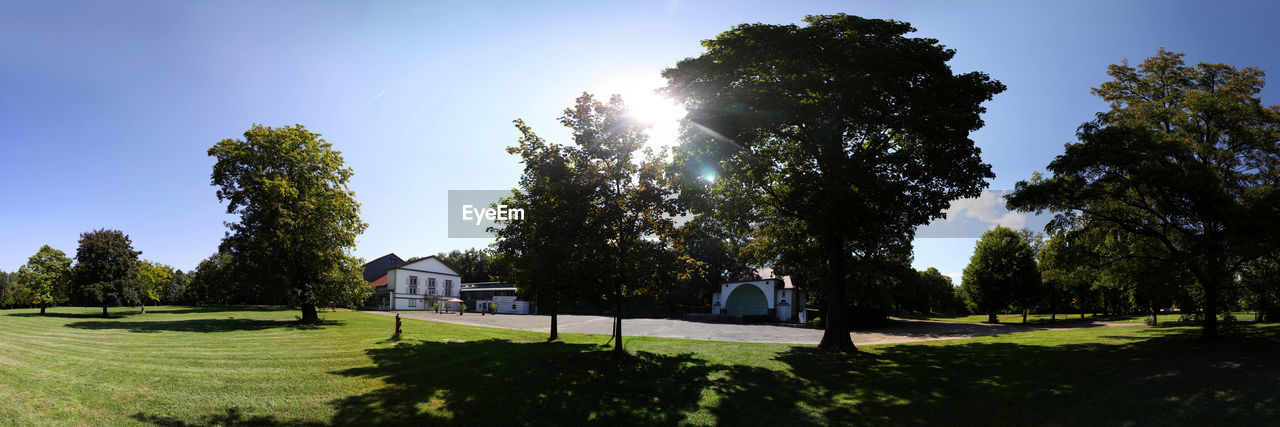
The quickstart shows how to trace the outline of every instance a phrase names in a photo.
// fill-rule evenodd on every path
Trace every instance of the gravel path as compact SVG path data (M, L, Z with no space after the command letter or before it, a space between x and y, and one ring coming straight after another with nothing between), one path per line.
M746 342L817 344L821 339L824 330L795 325L781 324L731 324L698 322L676 319L657 319L638 318L623 320L623 331L625 336L644 336ZM850 332L851 338L856 345L887 344L970 338L1031 331L1076 329L1090 327L1142 326L1142 323L1117 323L1072 321L1050 326L1039 325L964 323L901 319L895 318L897 324L881 330ZM468 313L462 316L455 314L437 314L433 312L401 312L402 317L449 323L541 332L549 332L550 317L545 315L481 315L477 313ZM611 333L612 317L589 315L560 315L558 319L559 332L566 333L598 334L607 335ZM368 310L369 313L394 317L395 313Z

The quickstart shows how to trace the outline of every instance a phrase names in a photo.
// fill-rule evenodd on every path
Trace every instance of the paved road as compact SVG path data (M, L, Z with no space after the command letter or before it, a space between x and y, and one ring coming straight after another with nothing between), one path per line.
M719 341L818 344L824 332L820 329L784 324L737 324L709 323L675 319L623 319L623 335L715 340ZM1076 329L1085 327L1140 326L1139 323L1067 322L1060 325L1048 326L1024 326L1020 324L1004 324L1000 325L896 319L898 323L882 330L850 332L851 338L856 345L885 344L957 339L1054 329ZM462 316L456 314L436 314L432 312L401 313L402 317L450 323L542 332L549 332L550 317L545 315L481 315L477 313L468 313ZM611 335L612 318L592 315L560 315L558 320L559 332ZM374 314L394 316L391 312L369 311Z

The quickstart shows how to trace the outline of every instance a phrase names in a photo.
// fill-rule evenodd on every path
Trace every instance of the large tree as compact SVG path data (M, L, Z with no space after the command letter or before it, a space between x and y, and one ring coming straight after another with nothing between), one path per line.
M346 295L346 290L332 287L332 273L341 269L356 237L368 227L359 217L359 204L347 184L353 173L344 163L341 154L320 136L299 125L276 128L255 125L239 139L224 139L209 149L208 154L216 158L211 179L220 200L228 203L227 213L239 215L239 221L227 224L229 231L220 248L233 254L231 260L246 279L271 292L269 302L300 304L304 324L319 321L316 309L317 304L330 304Z
M76 264L73 270L71 296L72 302L81 305L101 306L103 317L108 316L108 306L117 306L132 302L132 296L136 294L138 285L136 280L139 251L133 249L130 238L119 230L100 229L81 234L76 254Z
M72 260L62 251L44 244L24 265L19 268L18 276L25 289L26 299L25 303L40 307L40 314L45 314L47 307L68 293Z
M982 235L968 264L962 274L962 286L977 312L988 314L990 323L999 323L998 313L1024 300L1026 294L1039 288L1041 280L1035 261L1035 252L1024 235L1006 227L998 226Z
M1062 217L1079 216L1118 232L1154 242L1155 256L1184 266L1195 278L1202 295L1203 337L1217 337L1217 320L1222 289L1232 283L1244 265L1270 251L1280 233L1280 193L1276 192L1280 177L1280 106L1265 107L1257 96L1264 86L1264 72L1252 67L1237 68L1224 64L1185 65L1182 54L1162 50L1136 67L1124 63L1108 67L1112 79L1093 91L1112 107L1078 128L1078 140L1048 165L1052 177L1020 183L1008 199L1010 207L1026 211L1050 210Z
M761 212L760 223L781 222L803 238L791 246L817 246L826 262L825 332L819 349L854 352L846 320L846 265L850 254L875 265L912 237L915 227L940 217L953 199L977 196L993 175L968 134L982 127L982 105L1005 87L981 72L953 73L947 62L956 54L934 39L905 37L915 29L907 23L839 15L805 17L806 26L743 24L702 43L707 51L696 58L683 59L662 74L669 81L664 93L682 102L689 111L683 147L688 170L716 176L714 187L745 188Z

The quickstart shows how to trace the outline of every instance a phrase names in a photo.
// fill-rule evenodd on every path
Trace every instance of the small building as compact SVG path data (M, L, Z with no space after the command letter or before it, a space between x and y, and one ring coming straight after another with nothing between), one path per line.
M536 306L528 301L520 300L518 289L503 282L476 282L462 284L461 297L465 304L473 311L489 312L492 305L494 312L505 314L528 314L536 312Z
M375 289L369 305L380 310L435 310L437 303L447 310L459 310L462 303L448 301L461 295L461 276L457 269L435 256L430 256L387 267L383 275L370 282L370 286Z
M711 314L774 319L784 322L800 322L799 313L804 312L806 300L804 293L794 286L789 276L775 276L772 268L764 267L746 272L734 281L721 284L717 292L713 292Z

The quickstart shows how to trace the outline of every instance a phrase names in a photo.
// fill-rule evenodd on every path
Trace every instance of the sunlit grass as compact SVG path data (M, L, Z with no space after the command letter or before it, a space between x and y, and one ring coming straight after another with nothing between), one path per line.
M831 355L804 346L721 342L639 337L625 340L631 356L618 360L603 346L608 336L564 334L564 342L544 343L545 334L405 319L402 341L389 340L395 319L356 312L324 313L325 325L295 326L296 311L243 308L154 307L142 316L129 309L113 310L113 318L98 318L94 308L54 308L43 318L31 310L0 310L0 421L17 424L433 424L745 424L816 425L885 423L894 424L1158 424L1249 423L1279 415L1275 384L1280 383L1280 326L1246 326L1233 338L1211 343L1199 341L1196 327L1097 328L1020 333L985 338L906 345L865 346L861 355Z

